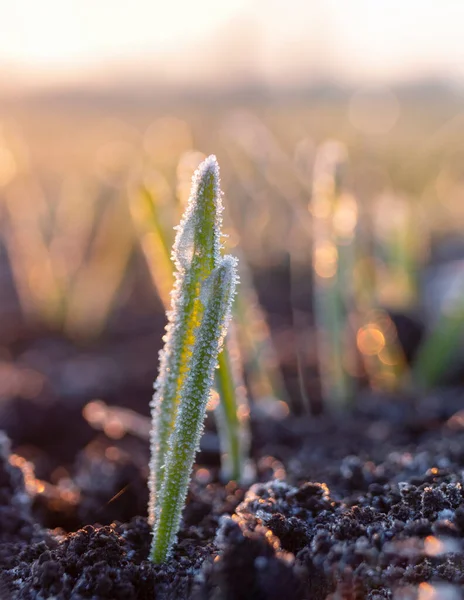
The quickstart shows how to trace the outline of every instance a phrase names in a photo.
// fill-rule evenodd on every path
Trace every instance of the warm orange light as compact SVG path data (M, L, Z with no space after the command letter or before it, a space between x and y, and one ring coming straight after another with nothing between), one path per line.
M437 538L430 535L425 538L424 543L424 549L426 554L430 556L438 556L443 553L445 548L443 543Z
M278 414L280 418L284 418L289 415L290 411L288 404L285 401L277 400L274 403L276 410L276 414Z
M464 429L464 410L461 410L457 412L448 420L447 425L453 429Z
M386 347L384 347L379 353L379 358L382 363L388 366L394 366L399 363L398 362L398 357L393 353Z
M45 485L42 481L38 480L36 480L36 482L35 489L37 494L42 494L45 490Z
M83 409L83 415L87 422L93 425L99 425L103 423L106 417L106 406L101 400L95 400L88 403Z
M352 237L358 218L358 210L357 203L354 197L348 194L343 194L339 199L338 204L333 219L334 228L338 235L344 238L348 238Z
M195 472L195 477L198 482L202 484L206 484L210 482L211 480L211 475L210 471L206 468L200 468Z
M13 466L21 469L24 478L24 482L27 490L32 496L38 493L43 493L44 489L44 483L36 479L32 463L28 461L23 457L19 455L15 454L11 454L9 459L9 463Z
M248 406L246 405L242 405L237 408L237 417L239 421L243 421L247 419L249 417L250 411Z
M209 411L214 411L217 407L219 403L220 399L219 394L214 390L213 389L210 395L206 410Z
M317 275L322 278L327 279L334 277L337 271L338 259L338 252L336 246L331 242L327 241L320 244L315 248L313 260L314 268Z
M378 355L382 351L385 346L385 338L383 334L376 325L371 323L364 326L359 329L357 335L357 345L359 350L363 355L372 356Z
M418 600L435 600L437 597L436 591L434 587L428 583L424 582L423 582L419 585L418 592Z
M124 425L119 417L114 415L110 415L106 420L103 427L104 433L109 437L113 439L121 439L125 435L126 431Z

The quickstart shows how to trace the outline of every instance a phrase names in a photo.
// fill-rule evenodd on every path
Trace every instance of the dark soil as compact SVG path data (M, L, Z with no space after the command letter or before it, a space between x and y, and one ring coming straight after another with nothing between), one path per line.
M56 448L15 442L16 454L11 454L7 437L0 438L0 599L115 600L166 598L221 599L266 599L385 598L464 598L464 410L464 393L448 390L417 403L407 399L367 397L351 417L335 418L290 417L276 421L262 411L253 411L253 452L258 468L258 482L247 489L218 483L217 456L214 434L209 432L194 475L183 523L171 562L156 567L147 560L151 536L146 520L148 443L128 434L117 441L88 429L84 419L72 421L65 413L60 428L56 422L49 424L73 445L85 444L74 460L70 460L71 451L52 455ZM27 418L27 401L2 406L2 420L14 435L12 424ZM47 439L47 420L34 403L42 438ZM31 460L19 458L20 451ZM36 466L36 480L30 462Z

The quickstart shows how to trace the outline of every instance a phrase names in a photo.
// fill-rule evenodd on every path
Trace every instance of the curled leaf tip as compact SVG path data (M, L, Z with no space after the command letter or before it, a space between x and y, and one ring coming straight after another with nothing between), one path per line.
M219 263L221 247L222 205L222 193L220 188L219 167L215 156L211 155L201 163L195 172L192 179L192 187L186 210L177 231L172 256L178 270L182 272L190 268L195 255L204 265L208 264L208 271Z
M207 279L203 283L200 295L201 302L206 307L212 296L220 294L225 290L225 298L228 305L227 312L230 316L230 311L236 291L236 286L239 280L237 272L238 260L234 257L230 255L225 255L221 260L220 264L215 268ZM229 320L229 316L226 320L225 330Z
M231 255L227 255L222 258L220 265L218 267L219 271L220 269L222 281L225 286L235 289L235 286L238 282L238 276L237 272L238 260L237 258Z
M207 186L211 186L214 193L219 197L221 196L220 183L220 170L218 162L215 155L210 155L203 161L200 164L192 176L192 192L191 196L194 196L200 192L201 194L202 188Z

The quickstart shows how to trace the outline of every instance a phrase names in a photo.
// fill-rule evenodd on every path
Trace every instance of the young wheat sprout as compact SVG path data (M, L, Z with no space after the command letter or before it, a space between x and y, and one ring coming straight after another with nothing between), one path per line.
M165 473L155 520L152 557L155 562L163 562L169 555L170 549L175 541L188 488L189 478L194 462L195 454L198 449L207 405L214 377L214 372L227 328L236 282L236 259L227 255L205 283L201 296L205 306L205 312L201 324L196 333L196 340L190 370L181 392L181 403L173 433L170 440L164 467Z
M152 404L153 426L151 437L151 447L149 520L154 527L152 558L155 562L163 562L168 558L176 536L187 491L189 478L201 435L206 408L213 381L214 371L226 331L236 284L236 260L231 257L221 257L221 220L222 206L217 160L211 155L200 166L194 175L191 195L185 214L177 231L172 257L176 267L176 277L166 331L164 348L160 354L160 368Z
M167 312L168 321L165 338L165 345L160 354L160 363L159 374L155 384L155 392L152 403L153 425L151 440L150 498L149 519L154 523L156 498L160 491L164 474L163 466L170 436L173 430L180 399L179 393L185 379L192 354L195 329L199 326L203 309L199 296L201 283L211 272L220 260L220 234L222 205L219 183L218 167L215 157L209 157L200 166L193 178L192 191L184 217L178 227L172 254L172 258L176 268L174 289L171 293L171 310Z

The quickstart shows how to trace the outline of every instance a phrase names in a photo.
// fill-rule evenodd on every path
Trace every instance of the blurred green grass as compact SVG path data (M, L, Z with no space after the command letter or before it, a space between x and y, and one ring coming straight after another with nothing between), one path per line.
M1 239L9 261L26 323L38 323L77 339L93 339L103 334L114 307L137 299L136 277L143 277L143 269L134 271L134 258L142 254L133 230L128 203L131 187L148 174L158 199L159 219L167 232L181 210L193 171L204 155L213 152L218 156L228 208L225 225L228 232L227 248L239 247L252 271L276 271L291 262L291 290L267 288L262 302L272 312L272 303L290 303L298 318L298 331L276 312L272 327L280 363L299 362L300 375L315 360L312 345L314 326L309 305L294 307L312 277L312 220L309 208L313 189L313 164L318 149L327 139L336 139L347 148L348 164L344 173L344 190L355 198L358 209L355 264L352 275L357 311L388 309L421 313L417 284L422 269L429 259L431 241L461 234L464 226L464 121L461 92L441 86L399 88L393 91L396 113L388 118L376 104L356 114L351 91L333 89L223 96L148 94L86 92L29 97L16 102L0 101L0 175ZM354 319L350 313L345 327L351 328L351 347L355 349L357 336L376 321ZM352 360L346 369L357 378L366 369L369 382L383 379L372 375L371 347L361 368ZM461 336L453 336L455 348ZM408 217L401 223L401 212Z

